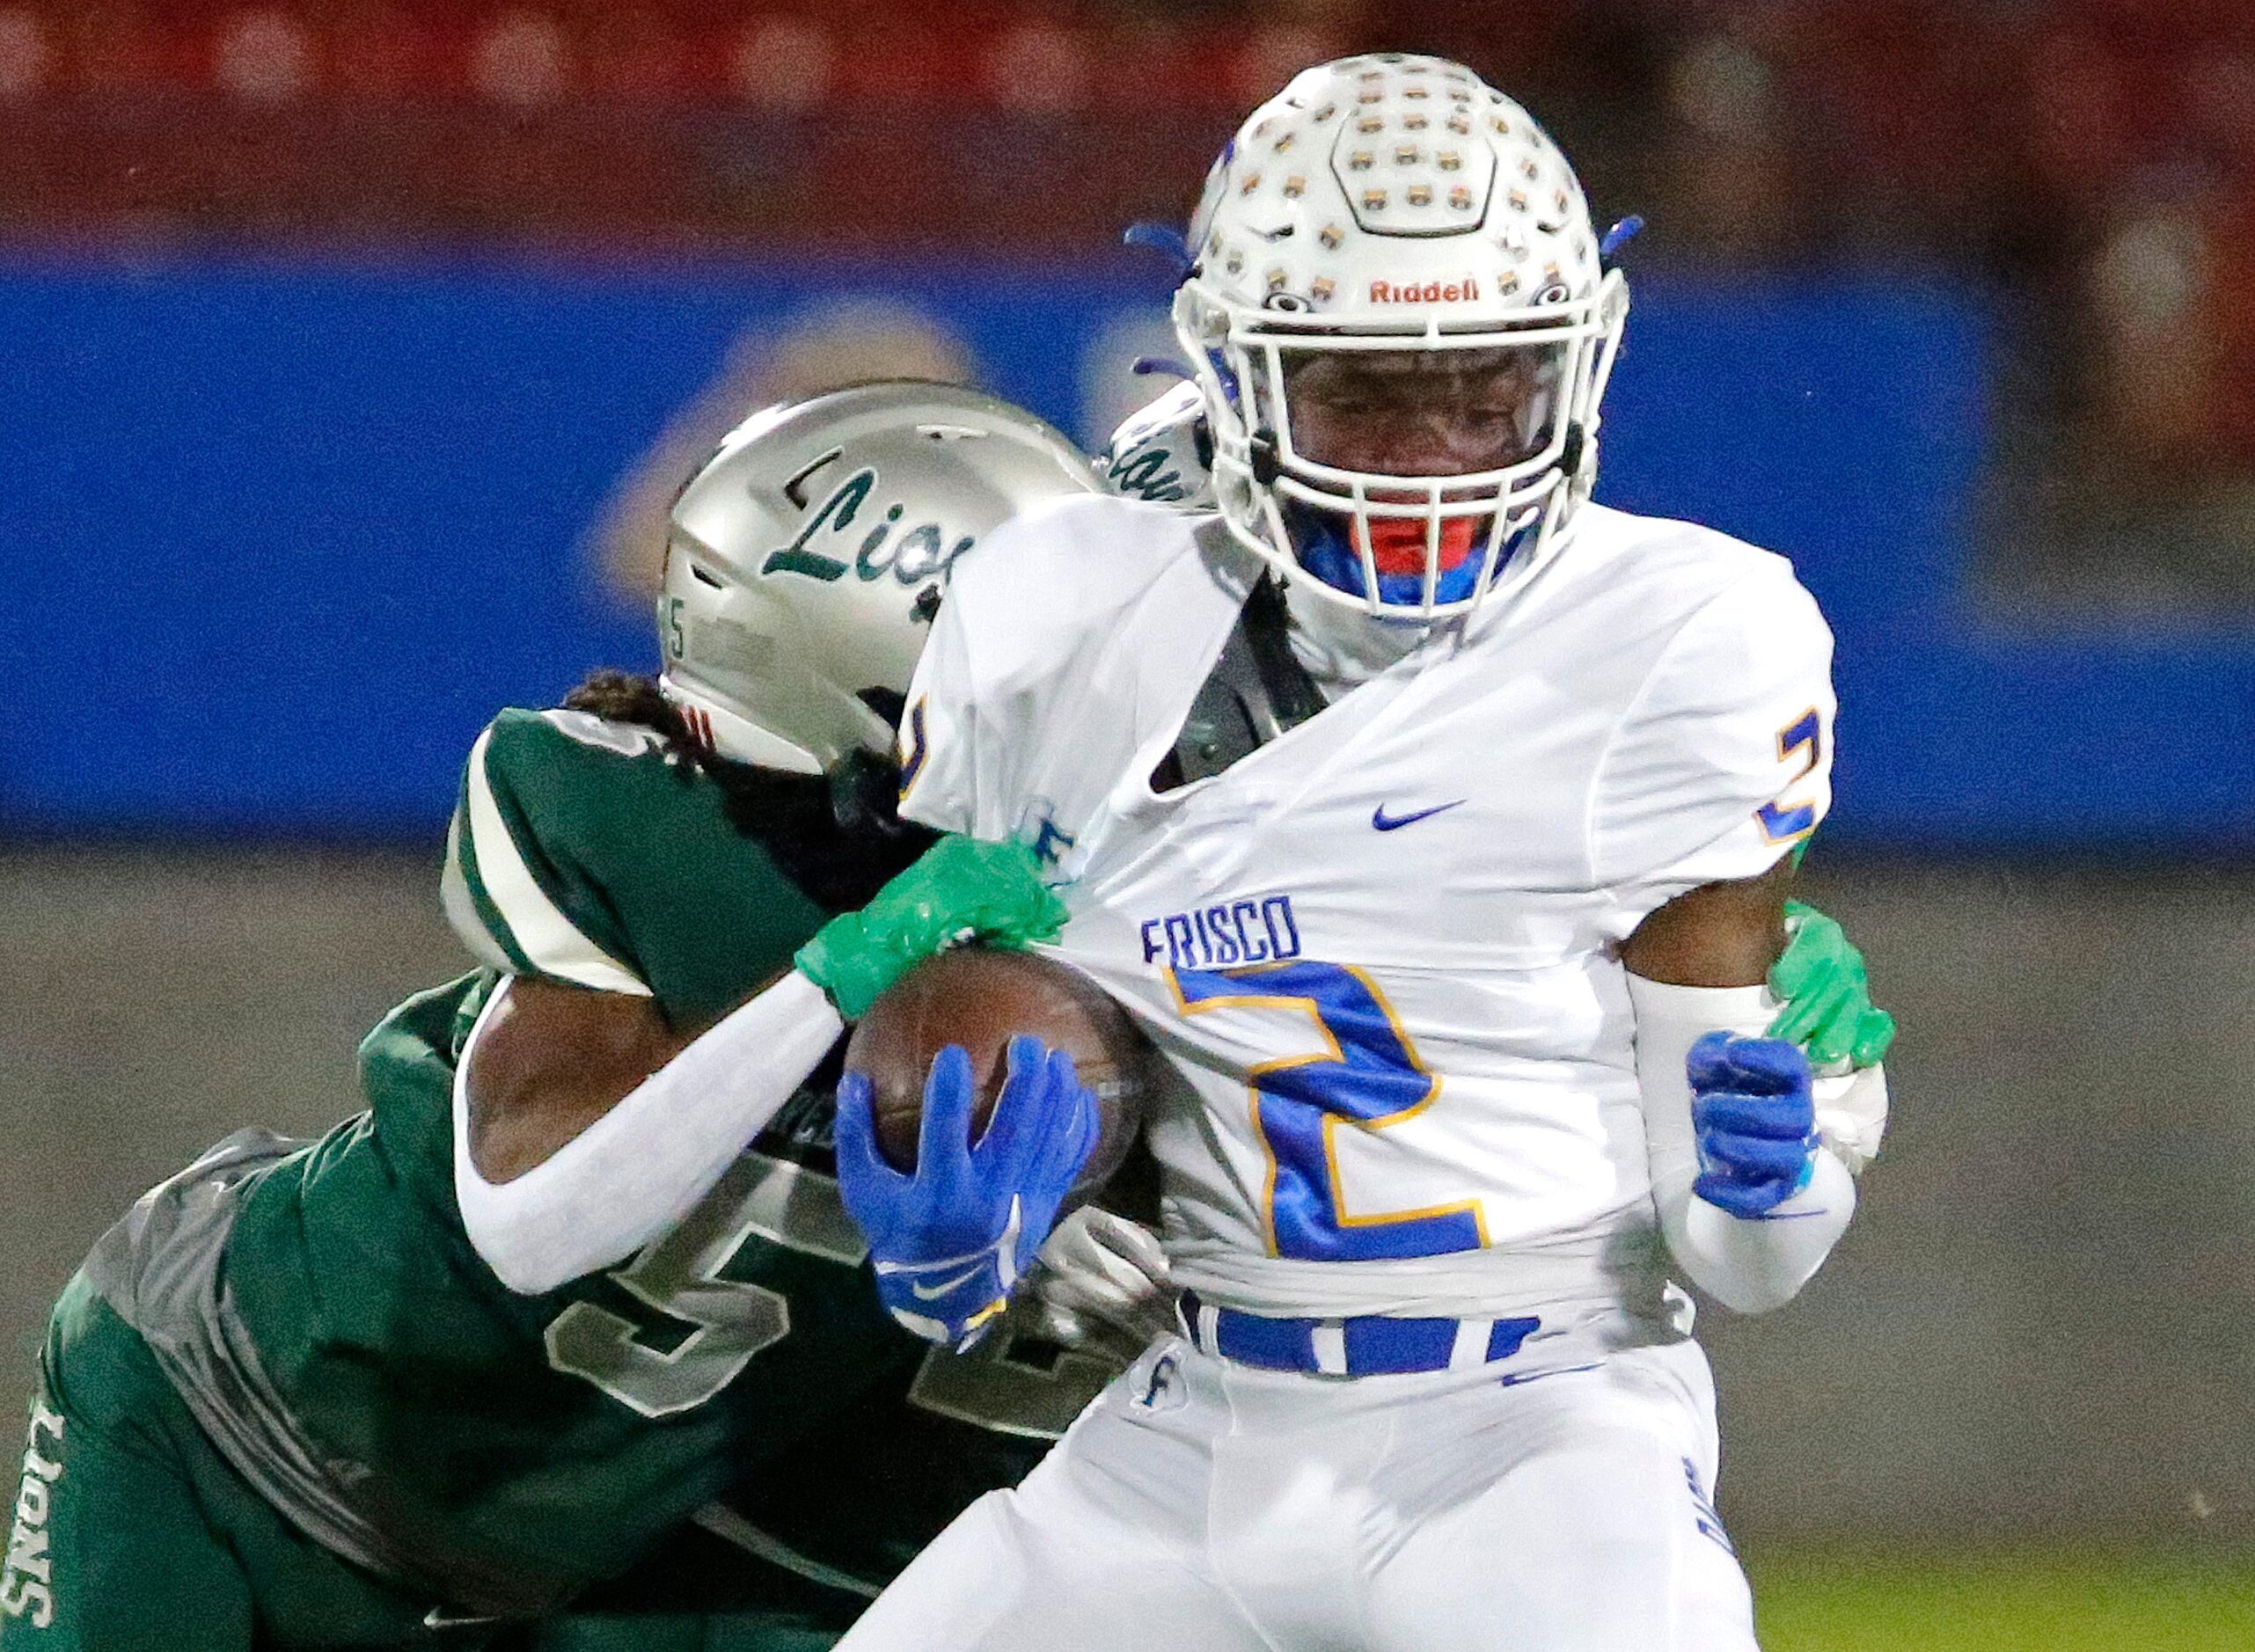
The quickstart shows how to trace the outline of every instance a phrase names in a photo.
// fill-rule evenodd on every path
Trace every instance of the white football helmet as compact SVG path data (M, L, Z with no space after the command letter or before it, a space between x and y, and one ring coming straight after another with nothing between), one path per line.
M1593 480L1600 401L1617 350L1629 299L1622 275L1605 270L1583 191L1563 155L1521 107L1461 66L1440 58L1387 54L1350 57L1307 70L1251 115L1213 166L1187 241L1194 262L1175 299L1175 331L1198 376L1212 434L1218 507L1235 536L1305 590L1374 615L1424 620L1463 610L1540 567ZM1452 474L1328 464L1294 425L1292 381L1317 361L1348 355L1368 374L1392 364L1479 374L1513 387L1509 408L1481 409L1503 463Z
M1045 421L995 397L949 384L897 380L860 385L765 409L737 427L691 479L674 503L657 618L664 666L659 686L704 744L725 757L788 771L821 775L859 749L890 755L898 712L953 564L1000 523L1044 499L1102 491L1089 459Z

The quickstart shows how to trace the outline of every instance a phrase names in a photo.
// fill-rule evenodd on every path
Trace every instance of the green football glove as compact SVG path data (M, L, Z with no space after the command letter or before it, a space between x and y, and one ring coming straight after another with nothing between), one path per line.
M1037 861L1028 849L1014 843L993 843L951 834L942 837L912 866L887 883L864 909L831 919L794 956L798 969L822 988L844 1018L855 1020L906 969L967 937L1010 949L1056 938L1067 917L1062 903L1041 882Z
M1789 900L1785 904L1789 945L1768 974L1768 987L1783 1005L1768 1030L1768 1035L1800 1045L1819 1071L1845 1063L1857 1070L1878 1065L1893 1040L1896 1027L1891 1015L1871 1004L1863 956L1836 922L1805 903Z

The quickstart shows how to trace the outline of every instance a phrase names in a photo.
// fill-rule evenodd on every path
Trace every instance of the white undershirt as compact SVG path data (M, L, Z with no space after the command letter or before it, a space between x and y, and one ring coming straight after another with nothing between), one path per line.
M812 1072L844 1031L844 1024L818 986L794 969L705 1032L546 1160L511 1181L494 1184L480 1173L470 1153L468 1081L480 1037L510 988L505 981L482 1010L459 1058L453 1093L455 1182L464 1227L474 1248L506 1286L523 1294L539 1294L621 1261L674 1226L704 1197Z
M1778 1008L1763 987L1700 988L1666 984L1631 974L1627 977L1636 1020L1636 1068L1642 1093L1652 1195L1668 1249L1692 1283L1735 1312L1760 1313L1788 1302L1819 1268L1849 1223L1856 1203L1856 1181L1830 1147L1818 1146L1811 1181L1759 1220L1738 1217L1692 1193L1699 1168L1686 1059L1693 1044L1707 1033L1720 1030L1752 1036L1762 1036Z

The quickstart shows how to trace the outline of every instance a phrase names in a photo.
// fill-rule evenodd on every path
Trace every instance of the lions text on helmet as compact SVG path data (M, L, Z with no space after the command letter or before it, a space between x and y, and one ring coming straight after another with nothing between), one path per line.
M865 468L854 471L825 499L792 543L772 552L760 566L763 574L787 571L824 581L843 579L849 572L864 581L880 580L889 574L899 584L912 587L933 577L943 580L949 567L976 543L975 536L964 533L948 545L948 531L938 522L926 522L909 527L895 540L892 534L907 512L902 501L869 515L880 516L846 555L830 554L830 550L847 551L851 542L844 537L857 530L857 517L882 481L875 469Z
M897 713L949 569L999 523L1045 499L1102 490L1089 463L1064 436L1032 414L974 390L912 380L864 384L765 410L737 427L684 489L674 506L659 612L666 663L660 686L702 739L723 757L799 773L823 773L858 750L890 753Z
M1197 370L1212 436L1217 502L1232 533L1303 590L1373 615L1426 619L1463 610L1532 574L1556 550L1594 477L1599 408L1629 302L1622 277L1605 269L1581 187L1563 154L1522 107L1460 66L1439 59L1385 54L1308 69L1249 118L1212 171L1188 239L1195 261L1174 303L1177 335Z

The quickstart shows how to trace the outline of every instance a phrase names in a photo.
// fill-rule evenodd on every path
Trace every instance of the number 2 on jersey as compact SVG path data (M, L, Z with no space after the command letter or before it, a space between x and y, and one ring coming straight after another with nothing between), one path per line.
M1805 760L1792 778L1797 782L1814 771L1823 758L1823 729L1819 713L1813 706L1779 731L1776 737L1776 755L1779 762L1789 761L1795 751L1806 751ZM1782 844L1809 835L1817 824L1814 801L1790 801L1782 796L1757 809L1756 816L1767 840Z
M1333 1132L1342 1122L1367 1132L1396 1124L1423 1111L1439 1093L1441 1079L1425 1070L1376 984L1357 969L1329 963L1296 960L1223 970L1171 969L1168 975L1185 1015L1225 1009L1276 1008L1310 1016L1326 1047L1322 1050L1257 1064L1250 1068L1255 1126L1270 1158L1267 1211L1271 1250L1281 1257L1331 1261L1426 1256L1485 1246L1486 1239L1476 1202L1377 1215L1351 1215L1345 1209Z

